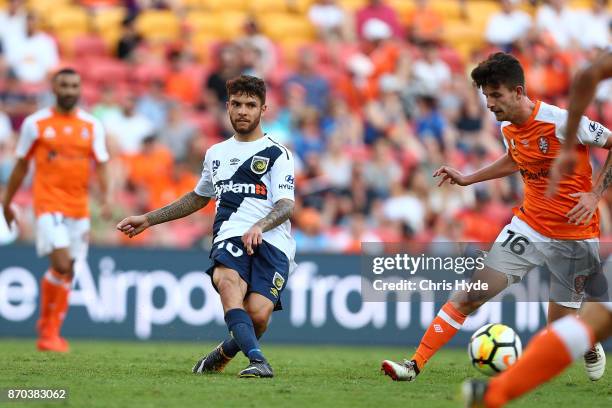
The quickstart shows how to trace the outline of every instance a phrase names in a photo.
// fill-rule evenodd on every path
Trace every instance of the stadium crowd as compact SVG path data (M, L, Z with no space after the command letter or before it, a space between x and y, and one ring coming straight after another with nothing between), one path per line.
M206 147L232 135L225 109L225 81L244 72L264 78L268 85L268 109L264 117L264 130L295 151L298 200L292 227L299 252L358 252L362 241L492 241L512 216L511 208L521 200L522 186L519 175L462 188L448 185L438 188L431 174L444 163L469 173L505 154L498 125L469 79L470 68L495 50L513 51L525 68L529 96L565 107L572 74L610 43L610 7L607 0L524 2L516 0L414 0L265 0L258 10L238 11L250 3L242 0L99 0L59 1L69 10L85 13L87 26L70 31L66 28L76 20L53 21L60 9L45 12L35 1L7 0L0 14L0 105L0 193L7 180L14 161L13 153L22 119L35 110L50 103L48 77L59 66L73 66L82 74L82 106L101 120L107 130L116 220L161 206L195 187ZM209 247L214 208L211 204L200 215L153 228L129 242L99 215L94 191L92 203L92 242L97 244L187 247ZM612 83L602 84L588 117L612 127ZM33 217L30 192L24 188L15 198L21 209L20 228L23 239L33 239ZM208 7L236 7L226 20L217 21L219 34L203 32L200 26L214 10ZM600 205L603 238L612 236L611 194ZM143 22L152 15L165 16L178 23L173 33L163 19L151 28ZM93 23L112 13L116 16L114 29ZM592 151L595 169L605 161L605 151ZM264 4L273 4L283 11L267 15ZM10 240L10 233L0 226L0 243Z

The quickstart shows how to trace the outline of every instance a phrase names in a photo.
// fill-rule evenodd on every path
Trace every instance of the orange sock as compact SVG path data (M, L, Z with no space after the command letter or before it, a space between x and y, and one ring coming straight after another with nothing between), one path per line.
M456 334L464 322L467 316L458 311L450 302L447 302L438 313L425 333L415 353L411 359L416 361L419 370L422 370L427 361Z
M532 340L522 356L508 370L491 380L485 398L486 406L492 408L500 407L509 401L515 399L554 377L561 372L574 361L585 354L593 345L595 341L593 331L575 316L567 316L553 323L538 333Z
M62 277L63 281L62 285L58 286L57 289L55 315L56 332L58 336L62 327L68 308L68 299L71 288L72 282L72 278Z
M55 308L55 298L57 285L53 283L47 278L47 274L41 278L40 291L40 316L37 325L38 332L40 337L50 337L53 330L53 316Z

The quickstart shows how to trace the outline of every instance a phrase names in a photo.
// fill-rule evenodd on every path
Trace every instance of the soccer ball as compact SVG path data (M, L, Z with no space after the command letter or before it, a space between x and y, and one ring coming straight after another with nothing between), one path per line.
M478 371L490 376L495 375L505 370L519 358L522 352L522 344L520 339L513 329L502 324L488 324L477 330L471 337L468 348L469 357L472 364Z

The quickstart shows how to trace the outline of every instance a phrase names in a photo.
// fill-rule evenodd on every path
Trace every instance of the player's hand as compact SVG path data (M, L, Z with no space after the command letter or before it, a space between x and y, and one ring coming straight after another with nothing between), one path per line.
M263 232L261 228L257 225L253 225L248 231L244 233L242 237L242 241L247 251L247 255L253 255L255 248L262 243L263 237Z
M9 206L3 206L3 214L6 221L6 224L10 227L13 221L16 219L15 212L11 205L7 205Z
M438 187L442 186L446 181L446 180L450 180L450 184L456 184L461 186L465 186L469 184L467 177L457 170L451 167L446 166L442 166L432 174L434 178L438 177L442 177L441 181L438 183Z
M546 193L547 198L551 198L554 194L558 184L564 174L568 174L572 172L576 164L577 158L577 153L573 150L562 149L559 154L555 159L550 169L548 187Z
M568 218L568 223L579 225L582 223L588 224L593 216L597 209L600 198L596 193L590 192L582 192L570 194L570 197L579 197L579 201L566 215Z
M131 216L124 219L117 224L117 229L122 232L130 238L131 238L139 234L149 227L150 225L147 219L144 215L138 215L136 216Z

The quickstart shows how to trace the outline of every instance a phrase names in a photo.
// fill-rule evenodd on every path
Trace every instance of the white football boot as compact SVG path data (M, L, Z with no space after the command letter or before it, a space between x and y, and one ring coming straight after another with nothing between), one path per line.
M584 356L585 371L586 371L588 378L592 381L596 381L602 378L604 374L606 365L606 356L603 348L601 343L596 343Z
M384 374L389 376L395 381L414 381L416 377L419 373L419 370L415 361L404 360L402 363L395 362L390 360L384 360L382 363L381 370Z

